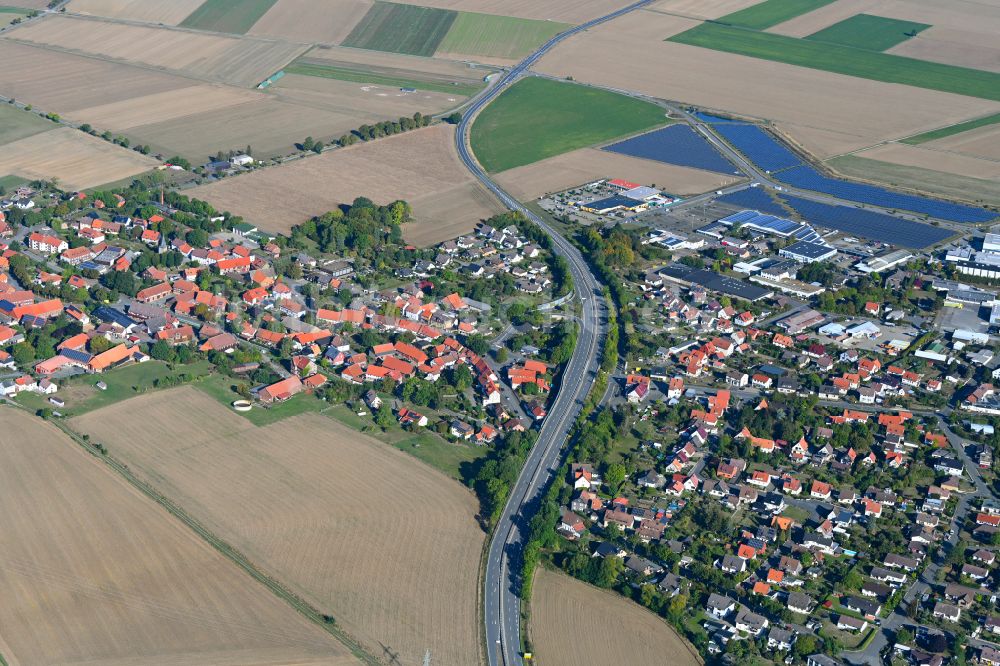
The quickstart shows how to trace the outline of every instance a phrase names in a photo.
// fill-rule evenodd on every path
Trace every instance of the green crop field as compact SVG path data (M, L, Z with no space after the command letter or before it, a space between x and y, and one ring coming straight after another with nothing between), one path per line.
M438 47L439 52L513 59L522 59L551 37L571 27L567 24L538 20L533 20L467 12L460 12L443 40Z
M39 116L35 113L22 110L10 104L0 104L0 146L58 127L58 125Z
M912 145L916 145L958 134L978 128L1000 123L1000 113L998 113L930 131L903 139L901 142Z
M343 46L423 56L432 56L458 16L455 11L384 2L376 2L343 42Z
M834 0L766 0L760 3L717 19L717 23L761 30L769 28L801 15L808 13L830 3Z
M874 51L885 51L907 40L931 26L927 24L863 14L858 14L810 35L806 39L825 42Z
M703 23L691 29L669 38L670 41L862 78L923 88L1000 101L1000 74L832 44L710 23Z
M454 94L462 96L470 96L482 89L483 85L474 85L466 83L457 83L452 84L442 81L433 82L371 73L354 69L322 64L306 62L297 62L285 68L286 73L363 83L421 90Z
M664 110L655 105L618 94L574 84L533 77L521 80L503 93L480 113L472 128L470 141L477 158L487 171L494 172L532 163L556 155L651 128L666 123Z
M244 34L274 5L277 0L207 0L179 24L179 26L203 30L236 34Z

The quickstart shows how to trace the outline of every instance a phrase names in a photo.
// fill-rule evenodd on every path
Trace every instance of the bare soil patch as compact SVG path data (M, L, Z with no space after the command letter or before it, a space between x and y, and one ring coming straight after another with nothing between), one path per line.
M1000 160L1000 125L990 125L929 142L922 147L950 151L991 160Z
M74 427L107 444L110 451L242 551L258 565L335 618L340 627L366 644L379 658L386 658L381 645L396 653L402 666L418 666L429 649L435 664L472 664L478 661L477 569L484 537L475 520L474 496L454 481L397 450L319 414L296 416L260 429L191 386L134 398L72 420Z
M534 581L529 632L538 663L547 666L575 666L582 663L607 664L669 664L677 666L698 666L701 662L694 652L666 622L651 612L616 593L598 589L564 574L539 567Z
M98 663L119 666L192 666L209 663L230 666L348 664L357 663L337 641L310 623L194 535L186 526L120 479L53 426L15 409L0 408L0 511L4 517L4 537L0 545L0 584L5 592L0 612L5 658L12 664Z
M87 120L74 115L74 110L133 99L147 95L191 86L191 80L169 74L112 62L54 51L41 47L0 39L0 60L4 65L0 70L0 94L33 104L40 109L82 122Z
M261 40L200 33L193 31L118 23L103 20L65 16L50 16L8 33L7 38L43 45L67 51L170 70L184 75L243 86L256 85L306 50L306 46L271 40Z
M979 30L967 30L933 26L914 37L887 51L892 54L988 71L1000 72L1000 49L997 45L995 34Z
M62 188L69 190L79 190L116 181L150 170L159 164L156 160L68 127L62 127L7 144L0 154L0 173L16 175L31 179L47 179L58 178Z
M180 118L186 118L267 98L263 93L217 84L203 84L180 89L151 94L127 100L80 109L73 114L84 119L95 127L104 128L120 131L143 125L158 123Z
M283 38L299 42L338 44L345 38L373 4L372 0L278 0L254 25L248 34Z
M453 147L454 131L451 126L438 125L322 154L195 188L188 194L207 201L220 210L228 210L269 231L287 233L291 226L328 211L359 196L365 196L380 204L403 198L412 204L415 220L404 229L404 234L413 241L434 237L454 229L469 230L478 221L499 211L499 205L480 195L481 190L458 159Z
M834 24L858 14L867 13L883 4L885 0L838 0L779 24L770 28L766 32L801 38L815 33Z
M737 178L691 168L666 164L592 148L585 148L528 165L501 172L495 175L497 182L518 199L525 201L533 200L545 194L560 191L602 178L620 178L644 184L653 184L672 194L689 195L716 189L736 182Z
M808 136L796 136L797 127L813 128L841 134L845 139L838 145L831 144L831 134L824 135L823 150L835 155L1000 110L998 103L961 96L851 77L657 40L643 39L641 30L625 30L615 21L567 40L542 60L537 69L556 76L573 76L580 81L640 91L650 95L777 122L795 139L812 151ZM644 67L622 67L620 63L643 62Z
M763 0L662 0L652 4L650 8L670 13L702 20L709 19L715 19L760 3Z
M886 0L876 8L869 12L876 15L925 23L942 28L951 28L995 35L1000 31L1000 4L992 1L980 2L976 0L951 0L947 3L936 0Z
M995 159L991 160L960 154L937 147L932 142L918 146L895 143L885 144L854 154L858 157L878 160L906 166L918 167L968 177L986 179L1000 179L1000 160ZM994 137L994 149L1000 148L1000 133Z
M202 4L204 0L171 0L167 3L163 0L72 0L67 8L69 12L113 18L171 25L177 25Z

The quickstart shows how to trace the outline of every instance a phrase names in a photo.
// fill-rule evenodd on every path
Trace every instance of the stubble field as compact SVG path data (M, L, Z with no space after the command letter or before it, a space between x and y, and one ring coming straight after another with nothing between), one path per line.
M702 662L690 647L658 616L616 593L592 587L565 574L540 567L537 571L533 589L529 630L537 662L545 666L575 666L582 663L605 664L670 664L674 666L699 666Z
M359 196L365 196L380 204L402 199L412 204L415 221L404 227L404 237L416 244L432 244L471 230L478 221L500 211L499 206L486 196L459 161L453 148L454 130L451 126L438 125L353 146L194 188L189 195L207 201L220 210L229 210L268 231L287 233L291 226L328 211Z
M429 7L490 14L502 14L506 16L553 21L576 24L607 14L627 4L621 0L505 0L502 4L502 11L495 0L421 0L420 4Z
M0 587L5 591L0 616L2 654L11 665L96 663L118 666L193 666L210 663L222 666L343 665L357 663L338 642L303 618L195 536L188 528L122 481L53 426L14 409L0 408L0 510L4 518L4 538L0 543Z
M47 179L58 178L60 187L67 190L80 190L124 179L152 169L160 163L155 160L68 127L62 127L8 143L0 153L0 174L21 176L27 179Z
M203 34L191 31L118 23L96 19L50 16L7 33L7 38L128 63L136 63L206 80L223 82L245 87L255 85L272 74L306 50L306 45L278 41Z
M495 174L495 179L509 192L521 201L529 201L547 193L557 192L602 178L620 178L643 184L653 184L672 194L689 195L717 189L736 182L737 178L697 169L671 165L609 152L594 148L585 148L528 165L515 168Z
M71 113L74 118L84 119L95 128L111 128L116 131L124 131L138 126L159 123L181 118L196 117L201 114L211 112L265 99L263 93L217 84L199 84L184 88L145 95L131 99L79 109Z
M354 26L365 14L373 4L373 0L278 0L253 26L247 34L282 38L294 41L327 44L339 44L351 31Z
M113 18L169 25L177 25L202 4L204 0L171 0L167 2L160 0L72 0L67 7L69 12Z
M478 564L484 537L475 520L474 496L454 481L397 450L318 414L297 416L260 428L191 386L134 398L71 420L74 428L107 445L111 454L126 461L130 468L242 551L251 561L335 618L339 627L360 641L377 657L387 659L383 646L398 656L400 666L418 666L429 649L434 664L476 664L479 656L477 600Z

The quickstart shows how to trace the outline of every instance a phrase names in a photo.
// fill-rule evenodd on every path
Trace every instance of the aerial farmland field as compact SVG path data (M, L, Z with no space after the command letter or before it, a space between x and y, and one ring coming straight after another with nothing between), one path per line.
M58 125L33 113L19 109L14 106L6 104L0 104L0 146L30 136L56 128Z
M609 663L648 664L667 663L678 666L697 666L702 663L696 652L661 618L615 592L596 588L569 576L540 567L534 581L528 634L538 663L548 666L574 666L581 663ZM598 626L594 625L594 617L604 618Z
M67 8L69 12L104 17L170 25L175 25L179 23L201 5L204 0L173 0L166 2L159 0L71 0Z
M807 36L806 39L821 41L852 47L877 51L885 51L915 36L931 26L927 24L900 20L864 14L858 14Z
M277 0L207 0L181 22L181 26L202 30L238 34L245 34L274 4Z
M404 227L404 236L412 242L422 245L431 244L468 232L479 221L501 210L463 168L453 151L454 129L446 125L438 125L325 153L272 168L194 188L189 195L207 201L220 210L229 210L267 231L287 233L291 227L363 195L383 205L399 198L411 203L415 221Z
M665 112L656 105L613 93L574 84L529 77L516 83L479 114L472 128L470 140L477 158L487 171L502 171L666 123Z
M475 519L476 503L472 494L456 482L399 451L319 414L299 415L259 428L195 388L187 387L135 398L72 420L73 427L106 444L111 454L125 460L130 468L246 554L251 561L335 618L338 627L363 643L376 657L384 658L383 647L399 654L399 664L418 666L429 649L435 664L470 664L478 662L477 571L484 536Z
M554 35L572 26L558 22L531 20L467 12L460 12L436 50L438 56L462 55L481 56L510 60L520 60Z
M306 42L324 44L338 44L345 38L373 4L372 0L278 0L253 26L246 34L281 38L297 42Z
M425 56L433 55L455 20L457 13L452 11L379 1L374 4L342 43L343 46Z
M5 591L0 610L2 656L11 664L56 664L81 663L171 665L212 663L226 666L337 665L358 663L340 643L312 624L196 536L194 532L114 474L55 427L20 410L0 407L0 511L4 516L4 538L0 544L0 583Z

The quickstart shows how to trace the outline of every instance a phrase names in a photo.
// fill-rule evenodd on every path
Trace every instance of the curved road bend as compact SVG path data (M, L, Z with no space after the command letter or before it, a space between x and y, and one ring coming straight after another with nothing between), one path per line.
M488 551L484 582L484 616L488 666L507 666L521 663L520 611L517 593L527 521L546 484L558 468L563 444L597 374L602 340L606 333L606 307L600 285L577 249L545 222L497 185L486 173L472 154L469 144L469 129L478 112L523 75L525 71L558 43L571 36L644 6L653 0L641 0L626 7L568 30L552 38L506 73L495 85L489 87L464 113L456 133L456 145L460 158L473 175L509 209L523 214L544 230L552 239L554 251L567 260L574 283L575 292L583 307L577 346L563 373L561 385L532 449L499 519Z

